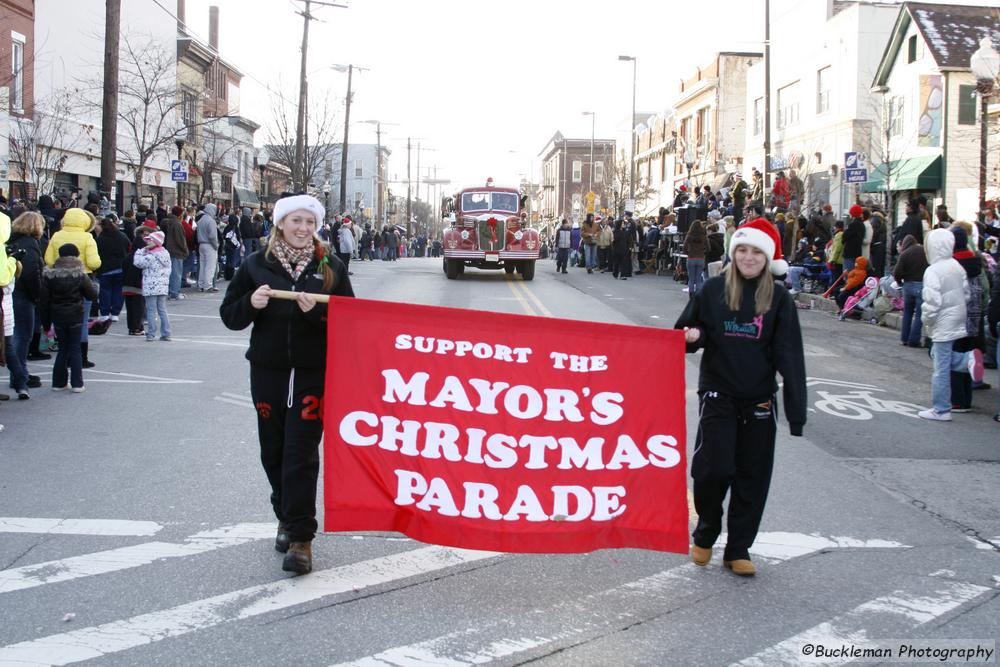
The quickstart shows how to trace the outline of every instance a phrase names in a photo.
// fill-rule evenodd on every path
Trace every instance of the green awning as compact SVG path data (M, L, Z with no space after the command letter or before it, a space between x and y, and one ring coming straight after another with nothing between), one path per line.
M891 161L887 164L883 163L871 173L867 182L861 184L861 191L866 193L881 192L886 191L886 178L888 173L889 179L889 191L926 190L937 190L941 188L942 180L942 156L928 156Z

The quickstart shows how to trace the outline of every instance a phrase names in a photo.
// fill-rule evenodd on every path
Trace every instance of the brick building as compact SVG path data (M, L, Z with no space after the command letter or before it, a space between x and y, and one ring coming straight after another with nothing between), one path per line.
M557 131L538 154L542 161L541 169L542 185L540 214L543 221L554 221L564 217L572 221L583 221L588 209L588 191L595 194L593 206L598 211L611 205L614 185L612 175L615 152L615 140L593 139L593 165L591 165L591 139L569 139Z

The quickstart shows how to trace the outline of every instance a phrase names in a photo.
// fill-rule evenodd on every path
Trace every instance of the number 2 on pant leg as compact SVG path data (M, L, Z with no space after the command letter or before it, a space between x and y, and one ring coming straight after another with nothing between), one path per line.
M322 399L316 396L308 395L303 398L304 407L301 412L301 419L304 421L309 421L321 419L323 415Z

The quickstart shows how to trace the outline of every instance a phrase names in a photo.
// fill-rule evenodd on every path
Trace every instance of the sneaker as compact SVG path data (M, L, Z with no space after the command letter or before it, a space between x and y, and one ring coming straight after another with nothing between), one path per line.
M79 387L72 387L71 390L72 393L83 393L85 390L85 386L81 386Z
M52 354L42 353L38 353L36 354L30 354L26 357L30 361L34 361L49 360L52 358Z
M149 342L155 341L155 336L147 335L146 337L146 341Z
M219 292L220 290L216 287L211 287L206 291L211 292Z
M118 322L119 320L119 316L117 315L112 315L109 319L113 322Z
M54 386L50 388L52 389L50 390L58 392L59 391L63 391L67 389L67 386L63 386L57 387L58 386Z
M982 351L974 348L968 356L968 366L969 372L972 378L973 382L977 383L982 382L984 374L983 359Z
M141 336L145 335L145 334L144 330L140 330L136 331L130 331L129 334L131 336Z
M975 391L979 391L988 390L992 388L990 384L983 382L973 385L972 390Z
M27 388L41 388L41 381L39 377L32 375L28 376Z
M27 390L26 389L22 389L22 390L17 391L18 396L18 400L29 400L30 396Z
M947 412L939 413L932 409L926 409L917 413L918 417L926 420L937 421L952 421L951 412Z
M172 341L172 338L169 336L161 336L160 339L161 341L168 342Z
M971 412L971 407L964 407L956 405L951 405L951 412L956 413L967 413Z

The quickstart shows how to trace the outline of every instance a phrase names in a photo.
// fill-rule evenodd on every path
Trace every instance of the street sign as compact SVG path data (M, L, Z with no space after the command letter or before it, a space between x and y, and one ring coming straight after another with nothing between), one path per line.
M631 198L625 200L624 205L624 212L630 212L635 213L635 208L636 200Z
M175 182L187 182L188 178L188 168L189 164L187 160L171 160L171 179Z
M843 171L845 183L863 183L868 181L868 172L867 168L845 168Z
M856 169L863 166L859 164L858 156L858 152L845 152L845 158L844 165L845 169Z

